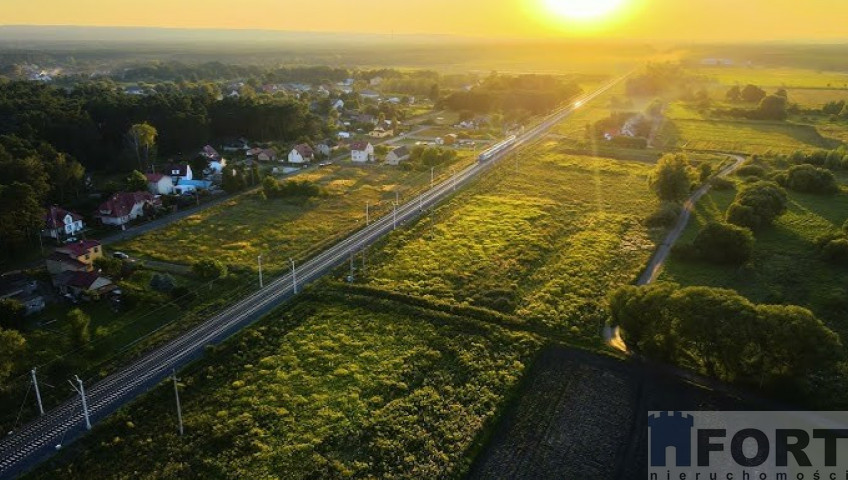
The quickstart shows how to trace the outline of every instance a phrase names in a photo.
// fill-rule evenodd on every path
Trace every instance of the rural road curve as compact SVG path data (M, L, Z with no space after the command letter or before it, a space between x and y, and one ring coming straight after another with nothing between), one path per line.
M512 145L486 161L474 163L423 193L417 198L396 208L395 214L381 217L298 266L297 271L285 275L225 309L178 337L150 351L144 353L117 371L99 380L93 379L86 385L85 394L93 425L97 423L168 378L172 372L201 357L208 345L219 344L299 293L304 286L315 281L347 261L351 253L373 244L403 224L416 219L428 209L451 197L459 189L523 146L534 143L583 104L600 96L625 79L629 74L614 80L595 91L555 111L547 119L518 136ZM86 433L80 397L72 397L42 416L0 440L0 478L10 478L25 472Z
M651 284L656 281L673 247L688 225L697 202L711 190L711 183L705 183L688 198L684 205L681 213L675 226L668 234L663 242L658 248L648 263L644 271L635 284L639 286ZM621 351L626 352L627 347L620 334L620 327L606 324L603 332L605 343ZM736 161L722 170L717 174L717 177L725 177L731 174L741 167L745 160L742 156L731 154L725 154Z

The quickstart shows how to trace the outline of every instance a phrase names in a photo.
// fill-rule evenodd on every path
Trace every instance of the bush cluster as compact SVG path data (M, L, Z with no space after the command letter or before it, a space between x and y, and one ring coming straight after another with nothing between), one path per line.
M765 181L758 181L747 185L740 191L727 213L727 221L732 224L756 230L766 227L772 224L774 220L786 211L788 199L784 190L776 183Z

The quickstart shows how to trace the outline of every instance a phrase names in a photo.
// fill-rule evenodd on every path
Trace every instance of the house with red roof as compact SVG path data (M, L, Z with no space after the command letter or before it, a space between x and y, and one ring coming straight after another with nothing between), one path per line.
M356 163L362 163L373 162L375 159L375 151L373 145L369 142L354 142L350 144L351 156L351 160Z
M314 151L312 147L304 143L295 146L289 154L288 157L288 163L299 164L309 163L314 161L315 155Z
M149 192L120 192L115 194L111 197L98 208L97 217L101 220L104 225L111 225L125 227L126 224L144 215L146 208L154 208L160 205L161 201Z
M58 242L62 242L75 237L79 233L83 231L84 227L83 217L76 213L64 209L57 206L51 206L45 217L46 228L42 232L42 236L52 238Z
M87 240L77 242L69 243L58 248L46 260L46 265L49 272L53 275L60 274L66 272L90 272L94 270L94 262L103 256L103 252L101 242L94 240Z
M168 175L157 173L153 174L145 174L148 182L148 190L155 195L171 195L174 191L174 183L173 178Z

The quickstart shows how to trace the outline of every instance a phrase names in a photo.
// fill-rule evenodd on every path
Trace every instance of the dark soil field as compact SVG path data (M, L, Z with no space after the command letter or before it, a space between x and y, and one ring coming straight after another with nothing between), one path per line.
M628 479L644 478L647 471L647 412L659 410L742 410L757 409L756 403L694 385L634 362L626 363L610 358L559 348L549 348L540 355L522 386L522 392L496 428L492 437L471 468L468 478L492 480L521 479Z

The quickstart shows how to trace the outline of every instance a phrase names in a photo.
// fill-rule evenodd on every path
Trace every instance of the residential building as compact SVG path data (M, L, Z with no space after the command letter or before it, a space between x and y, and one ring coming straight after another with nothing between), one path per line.
M374 148L372 144L368 142L355 142L350 145L351 153L351 160L356 163L365 163L374 161Z
M46 227L42 232L42 236L53 238L56 242L61 242L73 238L84 230L84 222L82 216L73 212L68 211L57 206L51 206L45 217Z
M370 137L379 139L386 138L393 136L393 130L387 130L382 127L378 126L368 134Z
M403 161L408 160L410 156L410 152L407 146L402 146L395 149L388 153L386 157L386 163L390 165L397 166Z
M173 194L174 188L174 179L168 175L162 174L145 174L148 182L148 190L155 195L169 195Z
M103 256L102 246L99 241L93 240L86 240L67 244L56 249L46 260L46 265L49 272L53 275L59 274L65 272L89 272L94 270L94 262Z
M173 165L168 165L163 168L163 173L170 176L175 184L184 179L186 180L190 180L194 179L193 174L191 167L187 164L171 164Z
M307 144L299 144L292 149L288 156L288 163L299 164L309 163L315 160L314 150Z
M126 224L144 215L146 208L153 208L159 206L161 202L151 194L147 192L119 192L114 195L108 200L99 206L97 215L105 225L111 225L125 227Z
M257 160L265 162L270 162L277 161L278 157L277 152L272 149L263 149L257 156Z
M9 299L16 300L22 304L26 310L26 315L30 315L42 311L46 306L44 297L39 292L38 281L27 276L22 273L17 272L0 276L0 299Z
M324 157L330 157L334 148L336 147L336 143L332 140L328 139L323 141L316 145L317 153Z
M364 98L365 99L376 100L380 98L380 93L372 90L364 90L360 92L359 93L360 97Z
M84 296L95 300L101 296L117 289L117 286L107 277L103 276L96 272L65 272L53 277L53 282L62 294L67 294L76 297Z

